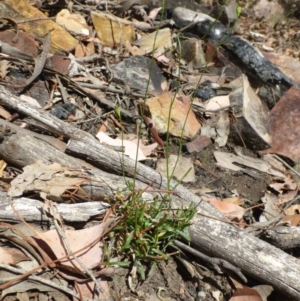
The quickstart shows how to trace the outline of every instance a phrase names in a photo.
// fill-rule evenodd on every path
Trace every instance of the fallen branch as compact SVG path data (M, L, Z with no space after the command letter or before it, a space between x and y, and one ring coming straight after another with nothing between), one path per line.
M252 236L246 234L237 227L228 223L221 213L206 202L202 202L200 198L175 181L170 181L150 168L140 163L136 164L135 161L102 145L89 134L73 127L58 119L44 111L37 109L25 103L5 89L4 87L0 87L0 102L3 106L7 106L16 110L44 124L55 133L62 134L71 139L67 147L73 154L77 154L85 157L87 161L92 162L100 168L113 171L122 174L123 170L129 176L133 177L145 183L155 183L152 185L159 189L176 189L178 199L174 196L173 201L174 208L188 206L191 201L198 206L198 215L194 218L192 226L190 228L190 233L193 245L198 249L211 256L221 258L241 268L242 272L273 286L276 289L280 291L290 298L300 300L300 264L299 260L268 244Z

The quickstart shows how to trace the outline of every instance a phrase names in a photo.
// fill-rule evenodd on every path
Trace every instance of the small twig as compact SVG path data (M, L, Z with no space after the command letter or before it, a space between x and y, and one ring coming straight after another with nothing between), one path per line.
M35 18L23 20L15 21L17 24L26 23L40 21L45 21L54 20L57 18L55 17L41 17L39 18Z
M179 247L181 249L186 251L195 256L208 263L217 273L222 273L222 272L218 265L216 265L213 261L212 263L212 258L192 248L181 242L177 240L174 241L175 245Z
M300 196L297 196L291 201L286 204L283 209L281 213L277 216L271 220L264 222L258 222L248 226L248 228L244 229L244 232L249 233L254 232L255 230L251 228L263 228L266 230L271 226L275 224L281 220L285 215L284 211L290 207L297 202L300 198Z
M298 172L293 168L286 162L277 155L275 153L273 156L284 165L299 177L300 177L300 173Z
M123 95L124 95L128 94L133 96L140 97L144 96L144 94L138 93L133 92L127 93L125 89L118 89L105 85L98 84L84 83L80 83L78 82L77 84L82 87L85 87L93 89L98 89L102 90L106 92L117 93Z
M63 102L63 103L67 103L68 102L68 98L69 96L59 77L57 74L55 76L58 82L59 87L61 94Z
M156 21L153 22L154 26L149 26L143 25L139 23L133 22L134 27L145 32L152 32L160 29L164 27L170 26L174 25L173 24L171 19L167 20L165 20L156 22Z
M222 259L218 258L212 258L196 250L177 240L175 240L175 245L182 249L199 258L202 260L206 261L217 273L222 273L221 267L222 268L229 271L230 271L234 273L242 280L246 283L247 283L247 279L246 278L241 271L241 269Z
M181 29L177 31L180 32L182 32L186 30L187 29L191 28L197 25L198 24L200 23L198 22L192 22L190 23L184 27L180 28Z

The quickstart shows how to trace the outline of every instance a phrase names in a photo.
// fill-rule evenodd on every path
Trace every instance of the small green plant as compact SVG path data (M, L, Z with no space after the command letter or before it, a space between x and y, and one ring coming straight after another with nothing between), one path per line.
M116 265L128 266L132 265L136 267L138 272L142 279L145 279L145 267L144 263L149 262L153 263L157 260L167 260L171 254L167 252L167 248L172 245L176 239L182 239L189 241L188 227L196 212L195 206L191 206L187 208L175 209L171 209L171 200L169 195L157 196L150 204L148 200L144 200L141 196L142 192L130 193L124 200L119 196L113 205L114 209L114 213L121 217L121 221L110 233L110 241L114 241L113 245L106 249L106 260L108 264L116 264L116 262L110 262L110 258L118 256L121 260Z

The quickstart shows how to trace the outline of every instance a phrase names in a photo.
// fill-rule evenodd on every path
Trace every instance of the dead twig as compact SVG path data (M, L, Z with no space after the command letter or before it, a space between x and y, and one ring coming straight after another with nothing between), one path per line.
M222 273L222 268L228 271L235 273L243 282L247 283L247 278L242 274L241 269L233 265L227 261L219 258L212 258L196 250L177 240L176 240L174 244L183 250L184 250L206 262L218 273Z

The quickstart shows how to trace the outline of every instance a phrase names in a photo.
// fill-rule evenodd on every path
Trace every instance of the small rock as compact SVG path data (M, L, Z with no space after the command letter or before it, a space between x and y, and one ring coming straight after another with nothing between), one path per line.
M196 301L197 300L198 301L202 301L206 300L206 293L204 291L199 291L201 292L198 292Z
M180 180L185 183L194 182L196 181L195 173L193 163L191 159L192 158L185 158L180 156L174 155L170 155L168 159L168 164L169 176L172 175L177 179ZM160 172L163 175L167 177L167 160L165 159L158 159L157 164L156 171ZM175 167L175 172L174 170Z
M202 46L202 41L198 39L194 38L181 42L181 55L184 60L189 63L192 63L193 68L200 68L206 65L206 62L204 52Z
M162 86L165 82L165 78L162 74L162 70L157 66L156 62L149 58L142 56L133 56L122 61L115 66L111 68L113 72L114 76L113 81L128 85L131 88L139 90L143 93L148 89L149 92L162 92L163 90ZM150 73L150 82L148 87L149 77Z

